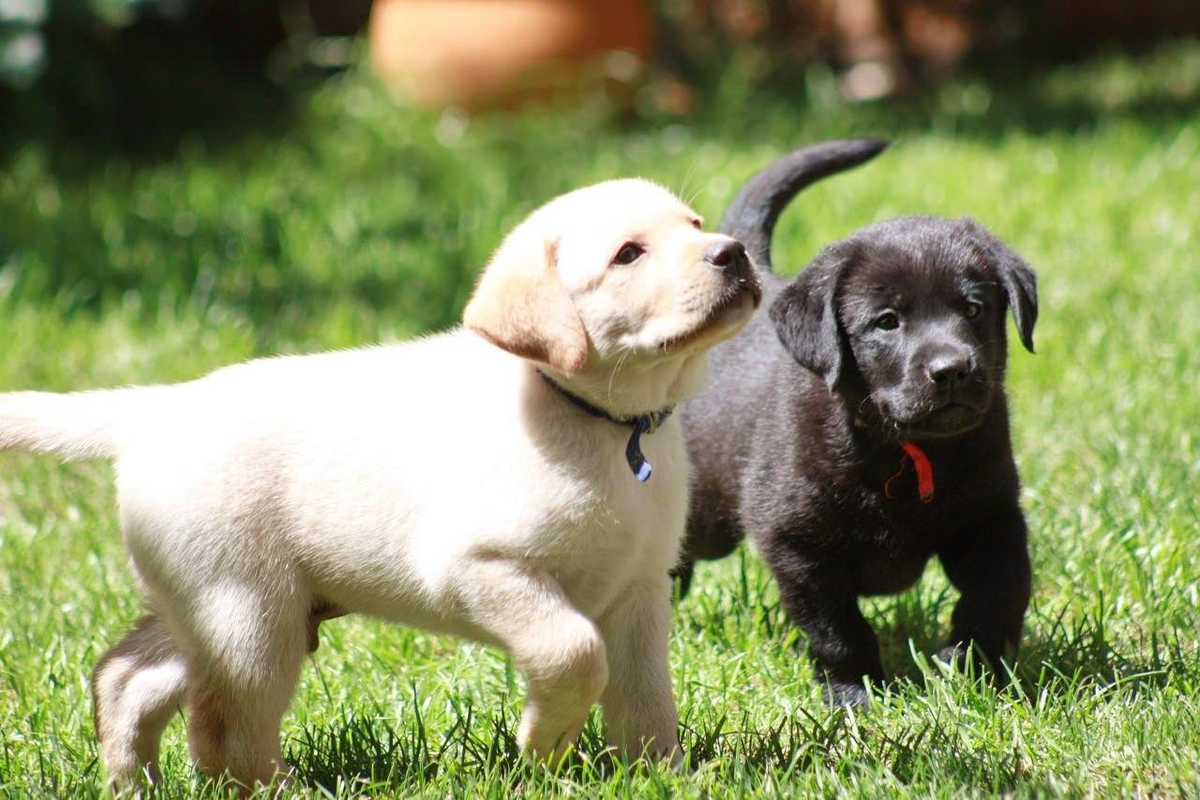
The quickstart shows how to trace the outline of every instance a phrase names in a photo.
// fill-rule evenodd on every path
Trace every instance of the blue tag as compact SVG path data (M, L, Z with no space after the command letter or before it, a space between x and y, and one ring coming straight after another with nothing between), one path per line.
M626 456L627 462L636 479L640 482L645 482L650 478L652 471L651 465L645 457L640 448L640 437L653 424L650 416L646 415L638 419L626 447Z
M652 467L640 449L640 437L644 434L651 434L671 416L674 407L668 407L635 417L617 417L566 390L540 370L538 371L542 378L569 401L588 414L623 426L633 424L633 431L627 443L625 454L627 463L638 482L647 482L652 475Z
M635 473L636 479L640 482L645 482L651 477L652 469L651 464L643 459L642 465Z

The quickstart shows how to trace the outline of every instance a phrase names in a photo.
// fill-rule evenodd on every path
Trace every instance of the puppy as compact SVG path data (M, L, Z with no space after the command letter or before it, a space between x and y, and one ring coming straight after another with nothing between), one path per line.
M936 555L960 594L943 659L956 659L972 646L993 666L1017 648L1030 591L1030 566L1003 384L1006 361L1006 309L1011 310L1022 344L1032 352L1037 306L1035 272L1009 248L971 219L907 217L870 226L827 248L790 284L770 275L764 278L770 311L756 316L742 336L714 350L712 385L684 406L684 421L696 473L684 560L686 574L693 560L721 557L750 532L777 579L788 615L807 633L809 653L826 679L830 702L849 705L867 699L864 678L880 682L884 676L876 636L857 607L859 596L896 593L916 583L930 557ZM805 163L792 157L764 170L732 204L723 228L743 238L758 264L770 267L770 230L802 179Z
M248 362L185 384L60 395L29 392L0 395L0 448L116 460L123 534L150 613L101 660L92 678L97 732L111 776L122 785L155 770L161 732L179 705L186 705L191 758L206 775L228 774L245 786L270 782L284 769L278 729L321 618L355 611L503 647L529 680L517 737L524 752L553 759L576 738L594 702L602 702L609 740L624 754L680 757L667 659L671 567L684 531L689 469L679 420L668 413L703 378L706 348L739 330L762 296L741 244L701 229L700 217L668 192L644 181L622 179L570 193L538 209L506 238L483 275L465 312L465 327L398 346Z

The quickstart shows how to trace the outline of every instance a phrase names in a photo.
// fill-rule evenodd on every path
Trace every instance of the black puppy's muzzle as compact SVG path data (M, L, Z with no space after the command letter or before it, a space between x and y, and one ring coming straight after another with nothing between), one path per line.
M707 264L721 273L728 280L737 287L751 292L757 303L761 298L761 287L742 242L730 239L711 244L704 252L704 259Z
M980 422L991 403L991 383L986 372L971 356L956 350L951 351L941 350L913 365L910 379L901 393L904 399L892 405L890 417L901 431L912 438L953 436L972 428Z
M907 369L908 378L890 391L875 393L875 400L884 416L899 434L915 439L953 436L971 429L981 421L990 407L992 383L987 371L969 351L961 348L942 346L919 354Z
M931 390L934 409L950 405L960 405L979 411L987 409L989 381L984 370L968 354L951 352L934 355L921 368Z
M969 358L949 356L941 356L933 359L925 365L925 373L940 391L952 392L961 387L966 385L971 373L971 366Z

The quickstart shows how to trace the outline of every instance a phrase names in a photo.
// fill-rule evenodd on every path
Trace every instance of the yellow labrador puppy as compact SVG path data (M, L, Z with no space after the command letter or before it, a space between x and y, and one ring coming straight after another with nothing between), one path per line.
M517 735L525 752L551 758L575 740L594 702L601 701L611 744L630 757L647 752L678 759L677 720L668 671L669 582L684 529L689 467L674 406L700 384L706 349L740 329L762 296L741 244L702 230L698 216L667 191L644 181L622 179L571 192L536 210L506 238L486 270L465 313L465 327L397 346L248 362L185 384L69 394L25 392L0 395L0 449L24 449L73 458L115 459L123 533L150 613L100 661L93 678L97 732L112 779L129 783L144 770L153 780L161 733L179 705L187 704L190 754L206 775L228 774L245 785L270 781L284 768L278 731L320 618L353 611L503 647L528 678L528 696Z

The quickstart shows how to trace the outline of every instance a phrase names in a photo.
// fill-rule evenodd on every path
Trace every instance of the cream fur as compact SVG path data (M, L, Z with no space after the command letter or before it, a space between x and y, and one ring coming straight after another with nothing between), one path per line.
M629 757L648 751L678 759L677 722L667 666L670 569L686 523L688 466L677 416L642 441L655 473L645 485L634 480L622 456L630 429L585 415L551 389L535 370L540 366L574 392L619 415L645 412L675 403L698 386L705 349L742 326L756 301L743 291L730 303L728 280L703 262L703 249L722 237L697 231L695 214L666 191L641 181L618 181L571 193L536 211L498 251L473 300L467 323L514 356L464 328L395 346L248 362L181 385L62 395L28 392L0 395L0 448L115 459L124 537L151 613L98 664L93 681L98 734L112 778L125 784L154 771L161 731L179 704L189 705L189 745L195 763L210 776L227 771L245 786L272 781L284 769L278 732L312 635L312 610L322 603L505 648L529 680L529 695L517 735L524 750L539 757L554 757L575 739L593 703L602 702L610 741ZM532 281L554 281L569 303L549 324L516 293ZM632 266L612 266L612 256L627 239L646 244L646 257ZM563 347L544 343L572 332L576 316L584 336ZM530 271L530 253L551 253L553 260ZM554 356L586 345L583 363ZM543 342L531 351L513 337ZM490 336L488 326L503 325L503 336Z

